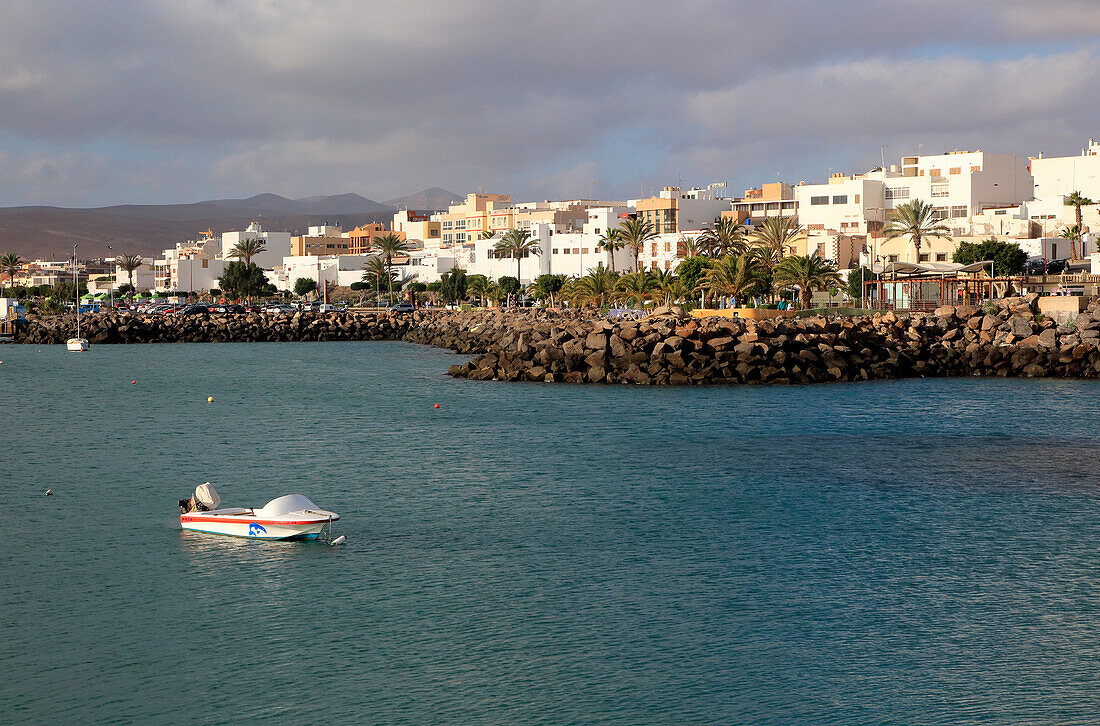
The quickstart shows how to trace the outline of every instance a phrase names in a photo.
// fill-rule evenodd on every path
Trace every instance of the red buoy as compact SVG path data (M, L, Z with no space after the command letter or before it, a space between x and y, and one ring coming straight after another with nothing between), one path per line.
M136 380L132 380L132 384L136 384Z
M437 409L440 408L440 404L436 403L433 405L435 406L433 407Z

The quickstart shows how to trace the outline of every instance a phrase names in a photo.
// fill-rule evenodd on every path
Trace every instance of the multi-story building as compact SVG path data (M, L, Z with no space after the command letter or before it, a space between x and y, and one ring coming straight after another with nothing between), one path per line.
M1030 170L1034 180L1034 201L1027 204L1029 220L1038 224L1043 235L1055 236L1059 230L1076 223L1076 209L1065 204L1065 200L1075 191L1096 202L1100 202L1100 144L1091 138L1079 156L1047 157L1041 153L1036 157L1030 158ZM1100 229L1100 205L1090 205L1082 208L1082 221L1085 227L1092 230Z
M394 214L392 227L395 232L403 234L405 239L410 242L418 241L424 243L435 241L437 249L441 236L441 222L428 215L419 214L408 210L400 210Z
M284 257L289 255L291 251L291 234L287 232L264 231L258 222L253 221L246 230L226 232L221 234L221 249L220 260L233 260L233 250L237 244L245 240L259 240L264 242L264 251L252 257L252 262L263 269L272 269L279 265Z
M339 226L326 225L310 226L306 235L295 235L291 237L291 247L290 256L329 255L350 254L351 240L349 236L345 236Z
M663 188L658 196L634 201L632 205L637 211L638 218L650 224L657 234L678 234L683 231L702 229L713 225L713 220L731 208L731 200L714 196L712 190L695 188L686 191L677 186Z
M447 211L439 214L441 238L441 248L450 249L453 244L460 245L472 241L486 233L502 233L515 226L510 194L500 194L470 193L462 203L451 205Z
M359 255L371 254L374 244L374 240L379 237L390 233L381 222L361 224L345 234L349 242L349 248L344 254ZM394 232L401 239L405 238L403 232Z
M760 188L745 189L744 196L731 202L731 210L736 219L746 224L752 224L766 217L795 216L798 210L794 189L791 185L781 182L763 183Z
M218 280L223 274L229 260L220 259L218 254L220 247L219 242L209 230L205 238L177 244L174 249L165 249L161 258L153 261L152 266L154 278L152 289L161 292L173 291L184 292L204 292L218 287Z

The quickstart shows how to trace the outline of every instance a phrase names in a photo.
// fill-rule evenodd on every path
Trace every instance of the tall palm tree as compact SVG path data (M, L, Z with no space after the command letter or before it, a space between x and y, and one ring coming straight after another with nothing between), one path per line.
M9 288L14 280L14 276L21 268L23 261L20 256L15 253L7 253L0 257L0 275L7 275L9 280Z
M587 275L572 283L569 298L571 303L579 306L591 305L597 308L603 307L611 298L614 293L618 274L601 267L590 271Z
M615 272L615 252L624 248L626 244L622 237L621 229L607 229L597 243L595 248L610 253L610 271Z
M1082 206L1089 206L1095 204L1094 201L1081 195L1079 191L1074 191L1064 199L1064 205L1075 207L1075 216L1076 228L1078 231L1077 235L1071 239L1071 260L1078 260L1076 242L1081 242L1084 230L1082 210ZM1081 254L1084 255L1084 246L1082 242L1081 249Z
M734 218L726 216L715 217L713 228L706 230L701 236L705 239L701 242L706 248L714 251L716 257L724 257L729 254L740 255L746 248L745 234L746 228Z
M260 239L245 239L238 242L232 249L228 256L240 259L247 267L251 262L253 257L266 250L266 244L264 240Z
M759 259L765 271L770 273L783 257L793 253L795 244L803 235L802 227L793 216L779 216L777 217L766 217L755 230L753 236L754 245L759 251Z
M120 256L116 259L116 263L120 269L127 273L130 289L129 296L132 301L135 289L133 282L133 274L143 263L142 256L126 254Z
M813 290L823 290L841 285L841 279L836 267L833 263L814 255L790 256L783 259L775 268L775 281L781 285L797 285L800 289L803 309L810 309Z
M516 261L516 279L520 282L521 259L531 254L538 256L541 252L541 245L537 239L531 239L531 231L513 228L507 231L494 247L493 251L500 257L513 257Z
M387 275L388 289L388 298L391 305L393 301L393 291L392 287L393 279L393 259L395 255L407 253L410 248L408 244L392 231L374 238L371 243L371 248L383 257L386 268L391 273Z
M495 233L489 230L484 230L479 234L479 239L484 240L490 239L494 237Z
M615 290L617 298L625 302L643 307L648 296L657 289L657 283L652 273L644 270L625 274L615 282Z
M751 251L747 251L739 255L730 255L715 261L704 272L698 287L701 290L725 297L739 298L743 299L757 290L762 277L764 265L762 259Z
M932 205L919 199L915 199L897 206L895 210L895 217L886 228L885 235L887 239L909 236L915 251L915 262L919 262L922 242L925 238L951 238L950 230L944 222L934 217L934 209Z
M640 255L645 243L657 236L651 223L635 218L630 218L622 222L618 228L622 239L629 248L634 259L634 272L640 271Z

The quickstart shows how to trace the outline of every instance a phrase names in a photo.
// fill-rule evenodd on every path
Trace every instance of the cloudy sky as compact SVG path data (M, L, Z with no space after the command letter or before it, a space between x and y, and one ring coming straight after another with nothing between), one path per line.
M878 163L882 144L889 162L905 154L966 148L1027 154L1076 154L1100 129L1096 100L1100 70L1100 3L1095 0L603 0L466 0L5 0L0 8L0 205L37 204L91 206L121 203L170 203L271 192L293 197L354 192L379 200L438 185L462 194L480 188L528 199L588 196L623 198L667 184L729 181L736 191L771 179L821 181L831 170L860 171Z

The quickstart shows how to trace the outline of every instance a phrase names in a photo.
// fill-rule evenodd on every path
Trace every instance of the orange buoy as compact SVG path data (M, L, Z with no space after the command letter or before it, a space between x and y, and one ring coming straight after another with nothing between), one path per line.
M132 380L131 382L132 384L136 384L136 380Z
M440 408L440 404L435 402L434 407L436 409Z

